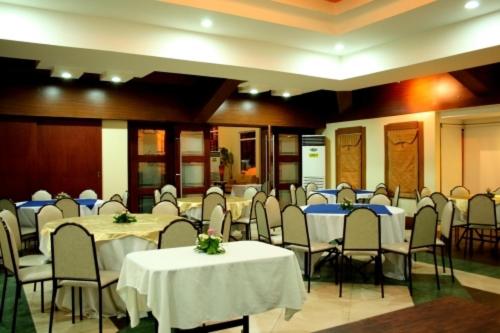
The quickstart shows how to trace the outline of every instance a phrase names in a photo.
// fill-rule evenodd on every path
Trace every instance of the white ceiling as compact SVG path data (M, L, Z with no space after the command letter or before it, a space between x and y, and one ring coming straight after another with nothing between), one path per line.
M335 3L325 0L108 0L0 0L0 56L41 60L41 68L66 68L82 72L110 73L117 72L129 76L142 76L154 70L230 78L247 81L246 86L264 90L289 91L296 94L318 89L349 90L437 73L498 62L500 58L500 0L482 0L478 9L466 11L463 0L345 0ZM199 25L202 18L211 18L213 25L209 30ZM339 53L334 47L337 42L344 43L345 49Z

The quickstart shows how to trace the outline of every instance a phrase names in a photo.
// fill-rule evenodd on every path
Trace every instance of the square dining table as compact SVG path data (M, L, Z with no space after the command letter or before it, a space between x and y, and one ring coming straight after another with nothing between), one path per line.
M123 264L117 288L118 293L124 302L130 315L131 327L137 326L141 316L150 310L158 322L159 332L169 332L172 327L183 329L196 328L209 321L225 321L240 317L244 317L277 308L285 308L285 319L290 319L294 313L300 310L307 297L300 269L294 253L286 249L255 241L238 241L224 244L225 253L217 255L209 255L195 251L194 246L131 253L127 255Z

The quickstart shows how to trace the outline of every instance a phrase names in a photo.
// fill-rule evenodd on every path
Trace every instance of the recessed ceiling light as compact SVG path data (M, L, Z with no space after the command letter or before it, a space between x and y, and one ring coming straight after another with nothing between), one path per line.
M286 91L284 92L283 92L282 96L285 98L289 98L291 96L290 92Z
M259 91L257 89L253 88L249 91L250 93L250 94L254 95L258 94Z
M115 83L119 83L123 80L118 76L112 76L111 81Z
M337 43L335 46L335 50L338 52L342 51L343 49L344 51L345 46L341 43Z
M469 9L474 9L478 7L479 7L480 4L479 1L473 0L471 1L467 1L464 6L464 8L468 9L471 10Z
M213 26L213 22L212 20L208 18L204 18L203 20L202 18L201 24L203 27L208 28L212 27Z
M61 73L61 77L65 79L70 79L72 78L72 74L66 71Z

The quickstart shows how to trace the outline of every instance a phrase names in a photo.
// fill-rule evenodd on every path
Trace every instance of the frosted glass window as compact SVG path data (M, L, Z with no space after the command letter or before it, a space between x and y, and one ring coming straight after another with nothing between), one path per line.
M279 165L279 183L298 183L299 166L299 162L280 162Z
M182 156L204 156L204 137L202 131L182 131L180 138L180 147Z
M138 155L165 155L165 130L140 129L138 132Z
M139 187L153 187L158 188L162 186L165 182L165 163L147 162L139 162L139 166L138 170L139 174Z
M154 205L155 205L153 196L141 196L139 200L139 212L144 213L149 213L151 212Z
M182 163L182 184L184 188L195 187L204 187L204 163Z
M288 135L280 134L279 137L279 154L282 155L291 155L295 156L299 155L299 140L297 135Z

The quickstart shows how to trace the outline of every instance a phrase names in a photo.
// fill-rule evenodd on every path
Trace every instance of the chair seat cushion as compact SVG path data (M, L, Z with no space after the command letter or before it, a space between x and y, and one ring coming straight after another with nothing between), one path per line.
M409 243L407 242L401 242L399 243L383 244L381 248L385 251L393 252L403 254L408 254L409 252ZM430 250L429 248L419 248L417 249L412 249L411 253L418 252L426 252Z
M36 228L28 227L21 227L21 234L22 236L36 234Z
M19 266L22 267L37 266L49 263L49 259L43 255L39 254L41 255L28 255L20 257L19 258Z
M271 235L271 243L274 245L281 245L283 243L282 240L282 235L280 234L276 235Z
M237 223L246 224L254 223L257 221L254 219L250 219L250 217L246 216L248 217L241 217L233 222L233 223Z
M336 246L328 243L315 242L311 242L310 247L311 245L311 253L321 252L330 251L336 249ZM286 247L292 250L303 251L308 251L308 249L306 246L294 245L289 245Z
M441 247L445 246L445 244L441 239L437 238L436 241L436 246L440 246Z
M24 283L34 281L50 280L52 277L52 266L49 264L42 265L34 266L22 268L19 269L19 279Z
M119 276L120 272L112 271L100 270L99 273L100 274L101 286L105 286L118 281ZM62 280L60 284L63 286L82 287L97 287L97 282L93 281L66 280Z
M496 226L494 225L480 225L474 224L470 224L466 226L468 227L466 228L477 229L488 229L495 230L496 228Z

